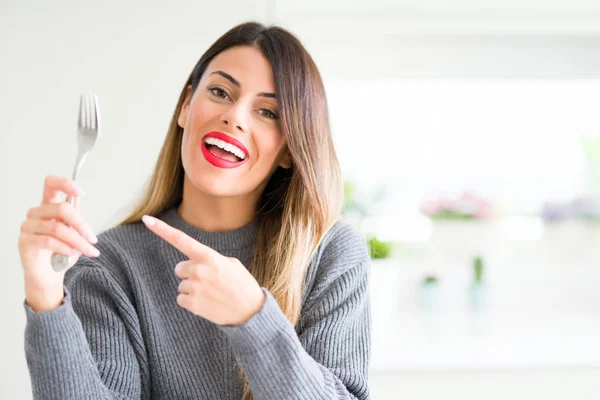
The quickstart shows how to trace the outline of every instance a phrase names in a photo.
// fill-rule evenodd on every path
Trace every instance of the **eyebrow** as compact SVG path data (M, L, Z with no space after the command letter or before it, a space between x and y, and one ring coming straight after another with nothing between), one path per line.
M241 87L241 83L229 74L225 72L218 70L220 71L215 71L210 74L211 75L216 74L221 76L225 78L231 82L231 83L237 87ZM261 92L257 94L257 96L262 97L272 98L275 99L277 98L275 93L263 92Z

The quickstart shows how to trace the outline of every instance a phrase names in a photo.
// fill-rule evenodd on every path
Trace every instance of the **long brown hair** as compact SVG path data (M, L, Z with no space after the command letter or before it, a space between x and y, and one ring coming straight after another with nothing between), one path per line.
M267 27L259 23L249 22L234 27L217 40L201 57L185 83L173 114L167 134L148 186L138 205L122 223L137 222L145 214L156 216L166 209L178 205L182 199L184 171L181 158L183 130L178 124L177 120L187 95L189 85L195 91L210 61L219 53L234 46L256 46L271 64L279 106L281 130L286 139L292 162L291 169L278 168L271 177L258 204L259 230L250 268L258 283L269 290L292 325L296 325L300 317L302 286L305 272L321 239L340 216L343 192L340 170L331 134L325 90L317 67L298 39L284 29L275 26ZM248 383L244 380L244 399L253 399Z

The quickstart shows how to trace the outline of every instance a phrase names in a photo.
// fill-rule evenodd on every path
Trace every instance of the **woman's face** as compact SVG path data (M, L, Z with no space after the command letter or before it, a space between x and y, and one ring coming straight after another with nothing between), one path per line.
M270 176L278 166L289 168L290 163L285 140L279 126L279 113L271 65L258 49L250 46L237 46L221 52L209 64L191 98L187 98L178 119L179 126L183 128L182 159L187 179L197 190L215 196L239 196L253 193L258 197L266 185Z

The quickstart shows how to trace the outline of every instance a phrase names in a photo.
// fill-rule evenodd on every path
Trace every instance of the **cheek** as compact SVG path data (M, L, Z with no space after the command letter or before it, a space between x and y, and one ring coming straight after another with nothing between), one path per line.
M190 127L197 129L206 123L218 117L220 112L219 105L204 98L199 98L191 105L190 112L188 118Z
M282 136L277 131L277 135L262 138L261 143L256 145L259 149L259 162L255 169L257 174L263 177L267 174L267 178L275 170L282 160L281 156L282 152L281 151L285 143Z
M284 144L283 136L276 130L272 130L262 135L259 135L259 141L257 144L260 153L262 154L263 158L267 158L270 160L274 160L277 156Z
M220 113L218 105L205 99L198 98L190 107L186 122L182 145L184 151L194 146L199 139L207 132L203 132L205 125L214 119L219 117Z

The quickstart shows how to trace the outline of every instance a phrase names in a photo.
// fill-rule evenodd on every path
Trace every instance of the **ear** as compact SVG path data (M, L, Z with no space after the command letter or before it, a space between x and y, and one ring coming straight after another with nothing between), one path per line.
M187 120L187 116L191 100L191 95L192 93L191 86L192 85L188 86L186 90L187 92L186 97L183 104L177 120L178 124L183 129Z
M286 148L279 164L279 166L285 169L287 169L291 168L292 164L292 159L288 149Z

